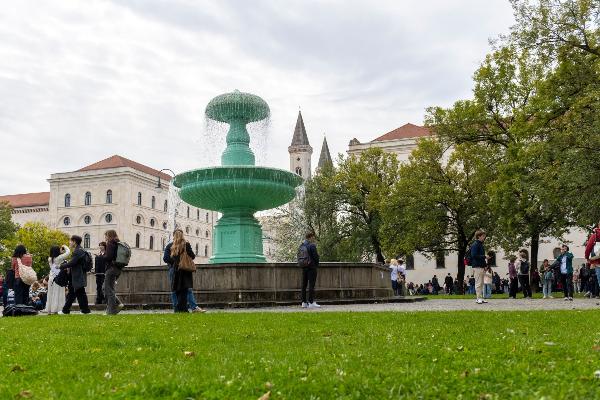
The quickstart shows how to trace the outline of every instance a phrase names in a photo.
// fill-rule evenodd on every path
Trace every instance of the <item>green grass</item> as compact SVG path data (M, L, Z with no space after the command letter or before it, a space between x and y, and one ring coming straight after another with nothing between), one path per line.
M272 399L595 399L600 398L600 379L594 378L594 371L600 369L600 314L596 311L477 312L385 313L223 313L179 315L60 316L0 319L0 399L31 398L46 399L255 399L270 390Z

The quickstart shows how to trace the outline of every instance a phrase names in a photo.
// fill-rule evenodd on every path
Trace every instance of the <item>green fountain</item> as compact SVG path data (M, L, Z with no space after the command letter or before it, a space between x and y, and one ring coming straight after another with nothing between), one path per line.
M211 100L205 110L206 118L230 124L226 139L227 146L221 157L222 166L192 170L176 176L173 184L180 189L179 194L182 200L197 207L222 213L213 231L213 254L210 264L239 263L265 263L266 259L263 253L261 225L254 216L255 212L274 208L287 203L296 196L295 188L302 184L302 178L290 172L279 169L255 166L255 156L249 146L250 140L246 125L252 122L261 121L269 117L270 111L268 104L259 96L236 91L221 95Z

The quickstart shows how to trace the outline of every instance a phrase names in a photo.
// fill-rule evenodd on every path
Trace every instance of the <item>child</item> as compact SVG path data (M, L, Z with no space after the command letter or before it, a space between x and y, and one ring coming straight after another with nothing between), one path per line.
M549 298L553 298L552 294L552 283L554 276L548 260L544 259L542 267L543 271L543 298L545 299Z
M487 266L484 270L484 285L483 296L486 300L487 299L491 298L492 294L493 273L491 267Z

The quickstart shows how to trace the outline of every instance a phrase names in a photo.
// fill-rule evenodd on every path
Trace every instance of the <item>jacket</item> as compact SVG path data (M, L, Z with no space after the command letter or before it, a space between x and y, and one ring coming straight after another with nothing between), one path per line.
M591 268L595 268L598 265L600 265L600 259L596 260L589 260L589 256L590 257L593 250L596 242L600 241L600 229L596 228L593 233L592 233L588 239L585 250L585 259L589 261Z
M509 262L508 267L509 278L513 279L516 278L517 278L517 272L516 268L515 263L511 262Z
M179 291L188 289L193 287L193 273L190 271L183 271L179 270L178 265L179 265L180 255L176 255L172 256L171 251L172 243L170 243L166 246L164 254L163 259L170 267L174 268L172 286L171 291ZM190 258L195 259L195 255L189 242L186 242L186 248L185 250L190 257Z
M104 269L103 274L109 267L115 267L114 265L117 255L118 244L119 240L112 240L107 242L106 247L106 251L103 257L104 263ZM98 270L95 271L98 273Z
M476 268L482 268L487 265L486 260L485 251L483 243L479 240L474 240L470 248L471 267Z
M63 269L70 269L71 279L71 283L74 290L77 290L83 287L86 287L87 280L86 273L82 270L85 263L86 252L79 246L73 251L71 260L63 264L58 268Z
M315 244L307 240L304 240L303 244L306 246L309 254L310 262L309 268L316 268L319 266L320 258Z
M574 256L571 252L567 252L565 253L560 255L556 260L557 265L559 272L562 263L562 259L566 257L566 264L567 274L572 274L573 272L572 261L574 257Z

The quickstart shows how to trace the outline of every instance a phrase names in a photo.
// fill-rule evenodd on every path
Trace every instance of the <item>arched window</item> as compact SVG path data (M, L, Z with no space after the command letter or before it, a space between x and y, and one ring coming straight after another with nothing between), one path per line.
M191 230L189 226L187 226L185 230L187 235L188 234L189 234Z
M156 222L154 218L153 217L150 221L150 226L153 227L154 227Z
M64 217L63 222L63 223L65 226L69 226L70 224L70 218L68 217Z
M414 256L411 254L407 255L406 256L406 269L409 270L414 270L415 268L414 260Z
M209 233L208 229L205 233L205 237L208 238L209 238L210 233Z
M70 207L71 205L71 195L68 193L66 193L64 199L64 206L66 207Z
M88 206L91 205L91 191L90 193L89 191L85 193L84 204L84 205Z
M139 214L136 218L136 222L139 226L140 225L142 221L142 218Z
M85 249L89 249L91 244L91 239L89 234L85 234L83 240L83 246Z
M200 244L196 243L195 248L195 254L198 254L199 250L199 245Z
M112 204L112 190L107 190L106 195L106 204Z
M84 218L84 222L87 226L88 225L91 223L91 217L88 215L87 214Z
M204 256L207 257L208 257L208 255L209 249L207 244L204 249Z
M164 212L168 212L168 200L165 200L164 203Z
M135 242L135 246L136 248L140 248L140 244L141 238L139 233L136 234Z
M435 253L436 267L438 269L442 269L446 268L445 261L445 255L444 251L438 251Z
M108 213L107 215L106 213L105 219L106 223L109 223L109 225L112 221L112 214Z
M137 205L141 206L142 204L142 193L140 192L138 192L137 199Z
M208 224L209 220L209 213L206 213L206 221Z
M151 201L151 208L154 209L155 209L156 205L156 200L155 196L152 196Z
M150 236L149 241L149 249L152 250L154 249L154 237L152 236Z
M197 213L197 220L200 220L200 211L198 208Z
M190 208L188 205L187 210L187 217L189 220L190 216Z
M163 229L165 229L166 230L168 226L167 222L163 222Z
M196 232L196 236L199 236L200 235L200 231L197 227Z
M295 172L297 175L302 176L302 168L300 167L296 167Z

